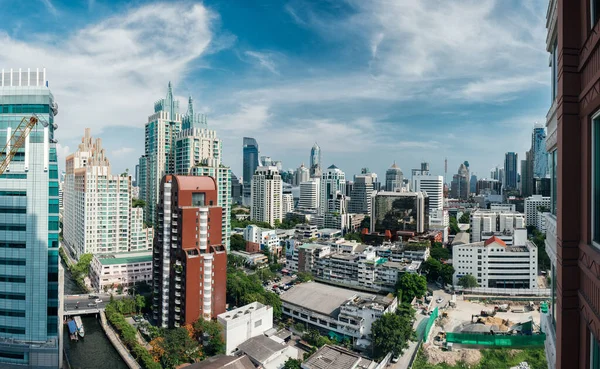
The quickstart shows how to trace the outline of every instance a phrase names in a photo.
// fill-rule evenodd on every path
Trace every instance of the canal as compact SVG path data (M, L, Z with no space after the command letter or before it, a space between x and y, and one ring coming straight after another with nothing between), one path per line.
M87 316L82 316L82 320L85 330L85 337L77 341L70 341L67 327L63 328L64 349L66 353L72 369L129 369L123 361L106 336L102 329L99 321L92 314ZM72 277L64 262L64 288L65 294L79 294L84 292Z

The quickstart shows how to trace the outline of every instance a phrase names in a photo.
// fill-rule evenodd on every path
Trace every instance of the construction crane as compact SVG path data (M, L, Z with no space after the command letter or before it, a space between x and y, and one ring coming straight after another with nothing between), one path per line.
M48 127L49 124L43 119L34 114L32 116L23 118L19 124L12 132L10 137L0 152L0 159L2 160L0 163L0 175L2 175L6 170L19 149L23 146L27 137L38 122L42 123L44 127Z

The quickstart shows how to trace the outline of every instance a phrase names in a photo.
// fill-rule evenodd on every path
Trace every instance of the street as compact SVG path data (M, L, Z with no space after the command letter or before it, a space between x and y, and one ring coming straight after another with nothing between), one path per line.
M64 295L64 301L63 306L65 311L83 310L90 309L104 309L110 300L110 294L97 294L91 293L93 294L71 295ZM99 303L95 303L95 299L88 298L90 296L99 296L97 297L103 301ZM120 299L124 297L124 295L114 295L114 299ZM88 304L95 304L95 306L88 306Z

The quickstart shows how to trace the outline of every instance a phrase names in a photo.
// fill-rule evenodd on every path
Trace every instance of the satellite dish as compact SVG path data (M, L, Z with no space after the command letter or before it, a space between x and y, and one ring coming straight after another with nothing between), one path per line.
M58 113L58 104L55 102L53 102L52 108L53 114L55 117Z

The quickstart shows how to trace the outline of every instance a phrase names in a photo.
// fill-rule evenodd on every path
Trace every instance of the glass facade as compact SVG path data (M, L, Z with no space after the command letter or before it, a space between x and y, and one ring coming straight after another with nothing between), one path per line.
M33 112L50 124L45 128L40 122L34 127L26 142L10 165L7 172L0 176L0 368L57 368L59 364L59 339L60 335L59 300L59 254L58 165L55 145L52 141L54 137L54 123L53 96L46 86L0 86L0 140L4 145L9 135L8 128L15 129L23 118L29 118Z
M558 178L557 176L558 164L557 149L552 151L551 155L551 211L553 215L557 215L557 182Z
M259 165L259 148L255 138L243 137L243 176L244 196L250 196L250 191L252 178L256 170Z

